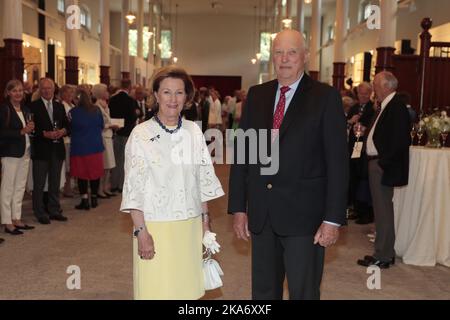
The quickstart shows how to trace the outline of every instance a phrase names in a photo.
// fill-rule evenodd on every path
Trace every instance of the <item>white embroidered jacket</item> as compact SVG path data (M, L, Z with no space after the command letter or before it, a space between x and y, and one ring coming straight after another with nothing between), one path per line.
M224 192L216 175L214 169L203 134L198 125L191 121L183 120L181 129L173 134L169 134L160 127L153 118L135 127L128 140L125 150L125 177L120 211L128 213L133 209L143 211L145 221L171 221L184 220L199 216L202 212L201 203L223 196Z

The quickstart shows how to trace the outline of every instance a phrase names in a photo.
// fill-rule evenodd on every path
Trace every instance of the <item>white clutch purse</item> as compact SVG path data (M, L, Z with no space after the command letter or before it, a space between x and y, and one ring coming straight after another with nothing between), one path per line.
M216 242L216 234L209 231L204 234L203 243L206 249L204 254L208 255L203 259L203 272L204 278L205 290L214 290L224 285L221 278L224 274L219 264L216 260L212 258L212 254L219 252L220 245Z
M207 257L203 259L203 272L204 278L205 290L214 290L224 285L221 278L224 274L220 266L216 260L211 257L212 256L209 250L206 250Z

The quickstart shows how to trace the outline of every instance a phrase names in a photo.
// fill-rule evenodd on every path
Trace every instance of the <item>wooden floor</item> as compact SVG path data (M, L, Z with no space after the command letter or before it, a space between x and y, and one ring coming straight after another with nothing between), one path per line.
M109 200L104 200L97 209L86 212L76 212L73 208L78 199L63 199L62 203L65 215L70 219L67 223L55 222L47 226L37 225L31 213L31 202L27 196L24 207L24 215L26 222L34 224L37 228L20 237L12 237L0 231L0 237L5 238L6 242L0 245L0 299L132 299L131 221L127 215L118 212L120 201L119 197ZM381 290L368 290L366 281L370 275L366 273L366 269L356 265L356 260L362 256L372 252L372 245L365 236L372 226L360 226L351 224L343 230L342 236L336 246L327 251L325 270L322 286L322 299L450 299L450 268L442 266L430 267L419 267L404 265L400 261L392 268L381 272ZM225 273L224 286L220 289L209 292L204 299L251 299L250 280L250 249L249 244L236 240L232 232L231 219L226 213L227 197L223 197L210 204L214 231L218 233L218 239L222 246L222 251L217 257ZM81 290L68 290L66 284L68 278L67 269L71 266L78 266L81 271ZM215 167L225 189L227 188L229 167L225 165Z

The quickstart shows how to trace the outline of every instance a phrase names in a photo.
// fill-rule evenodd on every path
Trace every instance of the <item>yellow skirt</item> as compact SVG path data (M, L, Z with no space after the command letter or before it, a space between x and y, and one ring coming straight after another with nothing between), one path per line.
M202 266L202 225L201 216L189 220L168 222L146 222L147 228L154 240L156 255L152 260L142 260L138 254L138 245L136 237L133 241L133 259L134 265L133 269L134 281L134 300L193 300L201 298L205 293Z

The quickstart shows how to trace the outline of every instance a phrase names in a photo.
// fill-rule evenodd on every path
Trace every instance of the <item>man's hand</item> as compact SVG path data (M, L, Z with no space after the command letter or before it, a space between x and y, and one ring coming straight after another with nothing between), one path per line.
M61 129L56 131L55 130L56 135L56 139L59 139L65 136L66 135L66 131L65 129Z
M56 131L43 131L43 136L48 139L52 140L56 140L57 139L56 136Z
M358 114L356 115L355 115L348 121L350 124L354 124L358 122L360 118L360 115Z
M330 224L324 223L322 223L314 238L314 244L318 244L324 247L328 247L335 244L338 239L339 235L339 227Z
M233 224L233 228L238 239L242 239L246 241L250 238L250 233L248 229L248 218L246 213L242 212L237 212L239 213L234 213Z

